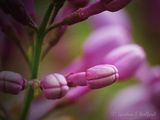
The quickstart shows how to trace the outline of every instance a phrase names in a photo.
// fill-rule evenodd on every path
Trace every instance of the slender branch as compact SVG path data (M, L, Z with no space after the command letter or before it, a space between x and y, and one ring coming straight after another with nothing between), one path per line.
M66 27L61 27L57 29L56 33L56 37L53 39L49 41L48 45L44 51L42 55L42 61L48 53L52 48L53 47L58 43L64 34L66 30L67 27L65 26Z
M56 23L50 26L46 31L46 33L47 33L54 29L58 27L60 27L64 25L63 22L59 22L57 23Z
M55 8L51 19L50 23L53 23L59 11L62 7L64 4L66 0L56 0L58 1L54 1L55 5Z
M37 78L38 74L39 67L41 56L42 47L44 36L45 38L45 31L48 24L49 19L51 15L53 8L53 4L52 2L49 6L49 8L47 10L43 20L38 31L37 30L37 35L36 39L35 48L32 67L32 73L30 78L31 80ZM32 87L29 87L27 93L24 106L22 113L20 117L20 120L26 120L28 115L29 110L34 96L34 91Z

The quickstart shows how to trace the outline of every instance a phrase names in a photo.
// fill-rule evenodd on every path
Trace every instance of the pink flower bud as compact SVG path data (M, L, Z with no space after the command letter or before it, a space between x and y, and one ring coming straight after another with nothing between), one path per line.
M81 72L69 74L67 77L68 84L71 86L87 86L92 89L96 89L104 87L109 85L113 83L117 80L119 75L118 76L118 71L116 67L112 65L109 65L105 64L103 65L98 65L90 68L85 71L87 72Z
M22 0L0 0L0 6L3 11L9 14L16 20L22 24L30 26L35 26L35 25L31 18L28 14L27 12L28 12L25 8L25 6Z
M93 30L96 30L103 27L106 27L115 25L122 26L122 28L125 28L127 32L129 30L130 33L131 29L131 24L129 18L127 14L124 10L120 10L116 12L113 12L105 11L101 13L90 17L89 20L91 23L91 27L92 25Z
M101 88L109 85L114 83L119 77L118 71L116 67L112 65L108 65L106 64L104 65L98 65L88 69L86 72L87 84L90 88L95 89Z
M127 46L123 46L115 49L108 54L104 59L104 63L108 64L112 64L116 66L119 72L120 78L121 79L127 79L127 78L132 76L143 62L144 62L145 58L145 54L143 50L140 46L136 45L125 45Z
M89 0L68 0L70 3L76 6L78 6L82 7L88 4L89 2Z
M129 86L129 87L122 90L115 96L111 103L110 102L108 107L107 105L107 112L108 112L106 116L107 118L105 119L110 120L158 120L160 119L159 112L150 102L147 90L144 86L140 86L141 85L137 86Z
M79 72L77 73L73 73L69 74L66 78L67 78L67 81L69 86L73 86L73 87L78 85L79 86L86 86L87 85L86 76L86 72Z
M104 27L93 32L89 37L84 44L83 48L84 54L84 59L85 59L87 63L86 63L89 67L92 66L96 65L101 63L104 56L112 50L118 47L129 43L131 39L130 35L127 32L126 34L126 30L120 26L106 26L108 27Z
M4 71L0 72L0 91L5 92L3 93L17 94L25 88L26 84L26 80L24 80L24 79L20 74L13 72L7 71Z
M117 11L121 9L126 6L130 1L131 3L131 0L110 0L112 1L108 3L108 0L101 0L104 5L105 3L105 9L109 11L113 11L111 12Z
M69 86L68 88L66 80L63 75L55 73L56 74L51 74L46 76L40 83L40 85L43 91L44 95L47 99L55 99L63 97L67 92L69 90Z

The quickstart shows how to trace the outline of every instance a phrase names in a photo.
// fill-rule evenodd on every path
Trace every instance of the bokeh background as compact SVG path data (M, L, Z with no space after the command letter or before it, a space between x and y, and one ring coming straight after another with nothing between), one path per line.
M159 55L160 47L160 18L158 14L159 11L155 10L156 9L152 3L154 1L148 0L133 0L125 9L127 12L131 22L133 38L134 42L142 46L146 52L148 61L153 65L158 65L160 62L160 53ZM77 103L63 109L57 110L53 115L52 111L45 120L106 120L107 112L107 108L109 104L118 91L124 88L134 84L139 84L134 77L128 80L120 82L109 87L93 91L88 94L80 99ZM66 66L72 62L72 60L82 54L82 46L84 42L91 32L92 28L88 20L75 25L71 25L61 40L51 51L46 57L42 63L39 77L41 77L49 73L56 71L61 71ZM2 59L4 56L1 55L0 70L12 70L20 73L27 77L29 73L28 72L28 68L26 67L22 57L16 48L14 46L8 50L14 50L14 54L11 54L9 58ZM47 6L48 6L49 0L36 0L36 6L37 16L41 19L45 11ZM0 99L3 103L12 100L15 104L19 105L17 99L13 96L8 95L0 94ZM18 114L20 108L16 107L13 111Z

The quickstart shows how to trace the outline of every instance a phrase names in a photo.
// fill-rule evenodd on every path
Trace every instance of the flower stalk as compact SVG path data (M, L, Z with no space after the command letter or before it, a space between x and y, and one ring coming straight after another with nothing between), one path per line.
M38 32L37 30L37 35L35 45L34 53L32 61L32 66L31 75L30 79L33 80L31 79L36 79L38 75L39 66L41 57L42 46L44 37L45 37L45 31L48 24L48 22L50 18L51 12L52 14L53 6L54 6L52 2L49 6L48 10L47 10L43 20L40 26ZM26 99L23 110L22 109L22 113L20 117L20 120L26 120L28 115L32 100L33 100L34 95L34 91L32 87L29 87L27 91Z

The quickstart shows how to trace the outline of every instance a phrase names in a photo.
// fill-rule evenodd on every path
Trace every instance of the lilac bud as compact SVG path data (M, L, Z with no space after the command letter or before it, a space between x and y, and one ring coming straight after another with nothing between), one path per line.
M23 90L26 86L26 81L20 74L13 72L7 71L4 71L0 72L0 91L5 92L3 93L17 94Z
M68 0L70 3L76 6L82 7L88 4L90 0Z
M127 31L126 30L120 26L106 26L108 27L104 27L93 32L89 37L84 44L83 48L84 54L84 58L86 62L86 64L90 67L101 63L104 56L112 50L120 46L127 44L131 41L131 38L129 34L125 32Z
M25 8L30 16L31 16L34 21L36 18L35 5L35 0L23 0L23 1Z
M42 81L41 79L40 85L43 91L44 96L48 99L57 99L62 97L66 94L69 89L69 86L68 88L66 80L63 75L55 73L56 74L51 74L46 76Z
M109 105L109 108L107 105L108 112L106 116L107 118L107 120L159 120L160 118L158 110L151 104L148 98L148 96L146 88L142 86L131 86L127 88L126 88L118 93L118 96L117 94Z
M127 5L128 4L130 4L128 3L132 1L130 0L112 0L112 1L108 3L108 0L101 0L102 2L102 4L104 4L106 10L114 12L115 11L117 11L121 9Z
M101 13L90 17L89 20L94 31L95 30L96 30L100 28L109 26L116 25L121 26L126 29L127 32L128 30L131 31L131 24L128 16L126 12L127 11L121 10L116 12L112 13L114 12L105 11Z
M87 19L89 17L93 15L95 15L107 10L110 11L117 11L121 9L128 4L131 0L112 0L114 1L108 0L104 0L102 1L97 1L92 4L90 4L87 6L83 8L81 8L77 10L63 19L60 23L60 24L65 25L71 25L82 21Z
M24 4L22 0L1 0L0 3L0 5L1 9L7 13L11 14L14 19L21 23L25 25L32 26L34 26L34 24L31 18L28 14L25 8Z
M108 54L104 59L104 63L111 64L115 65L117 68L119 72L120 77L121 81L123 79L127 79L127 78L132 76L144 61L145 59L145 54L143 50L140 46L136 45L125 45L127 46L123 46L115 49Z
M67 77L68 84L72 86L87 86L92 89L96 89L104 87L114 83L118 78L119 77L118 75L118 71L116 67L112 65L109 65L106 64L102 65L98 65L90 68L85 71L87 72L81 72L69 74Z
M90 88L95 89L101 88L109 85L114 83L119 77L118 71L116 67L112 65L107 65L107 64L105 65L98 65L88 69L86 72L87 84Z
M73 73L69 74L66 78L69 86L74 86L72 87L77 86L86 86L87 84L86 76L86 72L80 72L76 73Z

